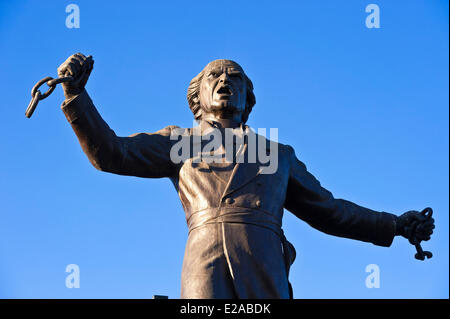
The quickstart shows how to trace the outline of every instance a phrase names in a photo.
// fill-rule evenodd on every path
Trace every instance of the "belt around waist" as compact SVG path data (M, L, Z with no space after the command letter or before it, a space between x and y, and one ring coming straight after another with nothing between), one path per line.
M215 208L210 208L195 212L191 214L187 221L189 232L204 225L220 223L233 223L250 224L270 229L275 232L278 236L282 237L281 222L278 218L264 211L256 209L241 207L217 207Z

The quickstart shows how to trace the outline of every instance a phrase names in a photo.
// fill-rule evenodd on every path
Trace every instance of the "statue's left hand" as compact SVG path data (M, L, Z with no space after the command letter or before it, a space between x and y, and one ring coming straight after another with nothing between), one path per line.
M423 214L417 211L409 211L397 217L396 235L400 235L406 238L413 244L417 242L430 240L432 232L435 227L434 223L434 219Z

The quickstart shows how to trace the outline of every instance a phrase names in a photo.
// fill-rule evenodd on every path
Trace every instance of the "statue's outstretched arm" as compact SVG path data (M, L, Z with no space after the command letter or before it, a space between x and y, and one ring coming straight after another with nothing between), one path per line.
M307 171L306 166L296 158L293 148L289 147L291 156L291 164L290 175L285 203L285 208L315 228L329 234L367 242L386 247L390 246L395 236L401 236L407 238L411 244L415 245L418 251L415 258L423 260L425 256L432 257L430 252L422 252L420 241L429 241L435 227L431 208L427 208L422 211L409 211L399 216L384 212L377 212L343 199L335 199L331 192L322 187L317 179Z
M390 246L396 233L396 228L397 216L389 213L374 211L346 200L339 199L335 199L331 192L322 187L317 179L307 171L306 167L302 162L298 160L292 148L291 149L291 167L290 176L285 204L285 208L290 211L299 218L305 221L313 227L321 231L331 235L359 240L374 243L372 244L383 246Z

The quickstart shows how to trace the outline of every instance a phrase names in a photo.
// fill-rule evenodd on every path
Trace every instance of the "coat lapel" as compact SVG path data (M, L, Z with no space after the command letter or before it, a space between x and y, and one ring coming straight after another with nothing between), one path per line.
M222 196L223 198L233 192L246 185L259 175L261 173L261 169L257 163L237 163L233 171L227 186Z
M243 146L242 152L245 159L243 163L236 163L227 185L222 196L223 198L233 192L246 185L259 175L262 170L257 160L256 163L248 163L248 152L249 150L247 140Z

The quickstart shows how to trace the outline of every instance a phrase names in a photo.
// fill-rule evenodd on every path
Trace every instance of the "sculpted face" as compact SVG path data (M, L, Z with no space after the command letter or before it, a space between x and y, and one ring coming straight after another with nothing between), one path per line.
M229 60L217 60L208 64L204 70L204 75L200 87L200 104L205 115L214 117L220 119L230 119L240 121L246 106L246 100L247 90L244 72L240 66L234 62Z

